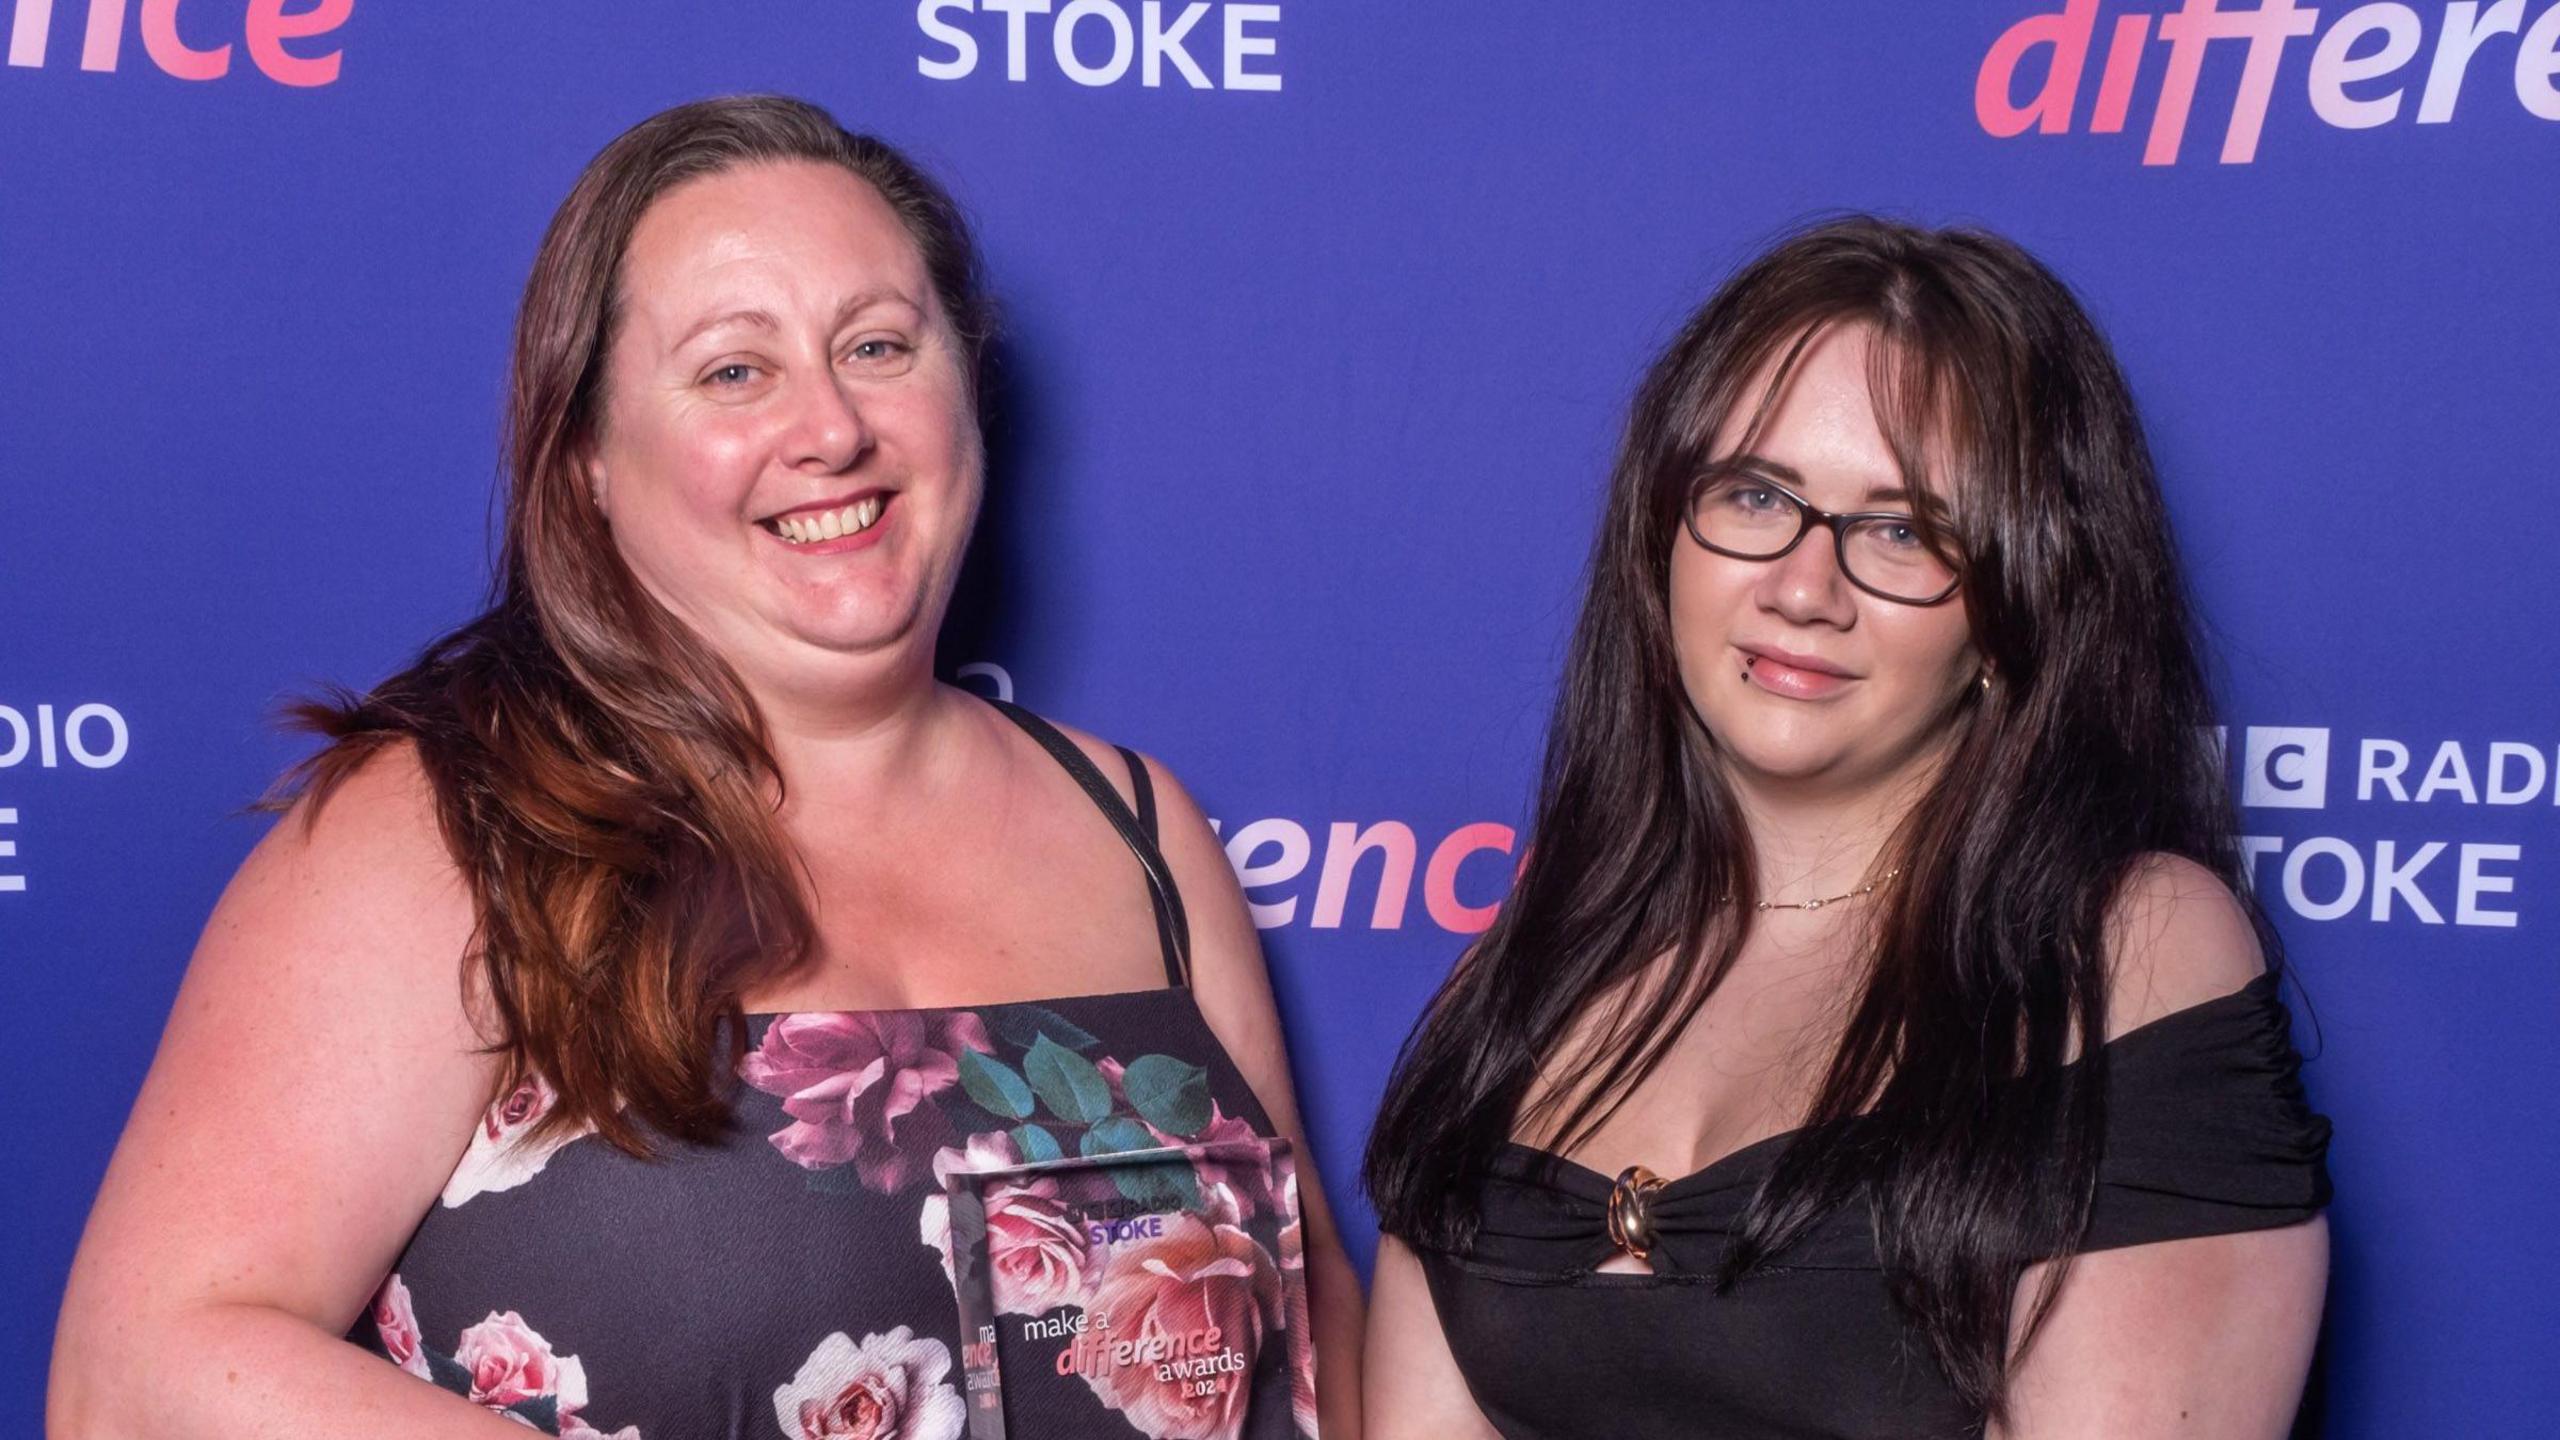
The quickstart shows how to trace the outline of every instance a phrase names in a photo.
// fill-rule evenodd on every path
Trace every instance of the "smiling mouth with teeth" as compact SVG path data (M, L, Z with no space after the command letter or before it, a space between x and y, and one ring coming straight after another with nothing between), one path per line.
M783 516L761 522L768 531L793 544L813 544L861 533L877 523L885 508L887 495L873 494L854 503L836 509Z

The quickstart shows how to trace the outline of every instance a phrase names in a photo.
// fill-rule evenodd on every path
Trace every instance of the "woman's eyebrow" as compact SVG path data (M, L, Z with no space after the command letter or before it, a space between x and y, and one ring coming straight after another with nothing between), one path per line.
M698 321L683 332L670 348L680 349L705 333L730 324L745 324L769 331L780 329L778 323L771 313L762 309L746 308L723 311Z
M782 328L773 312L761 308L743 307L716 312L688 327L671 347L679 349L706 333L730 324L743 324L770 332ZM832 317L831 328L839 328L863 312L883 304L895 304L919 311L922 307L894 288L876 288L855 293L838 304Z
M884 304L899 305L921 313L923 307L897 288L884 286L858 292L845 298L835 309L832 326L839 328L861 313Z
M1943 524L1951 520L1952 508L1940 496L1924 488L1917 491L1902 485L1872 487L1861 501L1861 505L1903 504L1916 511L1924 511L1936 522Z
M1718 462L1715 468L1746 470L1766 475L1799 488L1804 482L1804 475L1795 468L1750 452L1741 452Z
M1879 484L1869 488L1857 503L1861 506L1901 503L1927 509L1933 517L1943 518L1950 513L1945 501L1924 488L1916 491L1905 484ZM1764 475L1800 491L1806 483L1803 473L1796 468L1751 452L1740 452L1715 463L1714 469L1747 471Z

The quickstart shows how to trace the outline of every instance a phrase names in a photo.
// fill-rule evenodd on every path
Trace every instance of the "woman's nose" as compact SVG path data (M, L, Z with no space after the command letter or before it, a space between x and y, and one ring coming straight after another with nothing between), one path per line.
M851 469L871 447L873 438L864 420L857 396L831 372L807 376L796 388L796 425L790 440L790 464L834 474Z
M1796 624L1828 624L1845 627L1855 617L1852 589L1839 563L1834 536L1826 527L1813 526L1789 553L1767 563L1757 592L1761 605Z

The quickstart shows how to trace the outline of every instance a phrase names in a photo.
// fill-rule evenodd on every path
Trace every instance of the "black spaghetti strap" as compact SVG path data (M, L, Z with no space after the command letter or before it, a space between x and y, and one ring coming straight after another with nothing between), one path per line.
M1046 719L1004 700L988 701L1042 746L1079 784L1137 858L1146 878L1168 982L1173 988L1188 988L1188 928L1178 888L1156 845L1153 791L1141 761L1123 749L1132 762L1133 786L1145 818L1132 815L1130 808L1084 752Z
M1142 757L1126 746L1114 746L1130 773L1137 819L1143 832L1151 842L1161 843L1152 780Z
M1171 886L1167 869L1168 890L1161 893L1150 889L1150 899L1162 950L1167 959L1168 980L1178 989L1187 986L1187 922L1177 886ZM1137 821L1149 843L1159 843L1159 826L1152 780L1143 758L1126 746L1115 746L1130 774ZM1177 971L1174 962L1178 952L1186 963L1182 971ZM1177 931L1182 937L1179 953L1176 941Z

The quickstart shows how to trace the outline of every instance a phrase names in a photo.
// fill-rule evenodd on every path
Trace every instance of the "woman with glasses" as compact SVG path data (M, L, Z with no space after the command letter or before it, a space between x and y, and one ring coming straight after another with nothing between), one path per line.
M1514 1437L2284 1436L2302 1391L2326 1284L2326 1122L2305 1107L2266 927L2245 896L2204 678L2156 479L2124 380L2090 320L2051 272L2002 238L1852 218L1798 234L1740 272L1693 317L1643 383L1617 466L1554 724L1530 853L1510 902L1440 993L1400 1058L1366 1162L1383 1227L1369 1365L1372 1435Z

